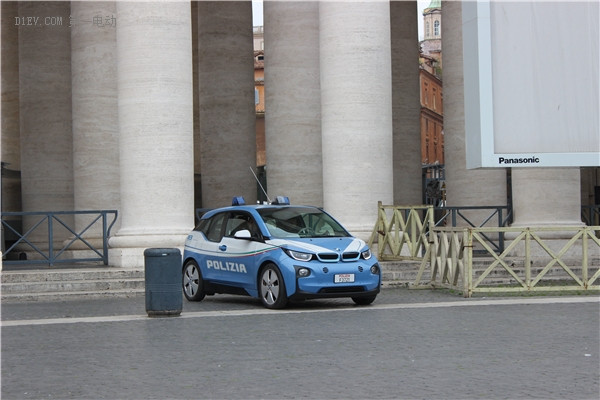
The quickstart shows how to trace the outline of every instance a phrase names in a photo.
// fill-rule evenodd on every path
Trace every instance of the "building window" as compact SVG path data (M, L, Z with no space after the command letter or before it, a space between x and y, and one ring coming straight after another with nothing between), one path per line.
M440 21L438 20L437 19L434 23L434 36L440 36Z
M428 21L426 21L425 33L426 37L429 37L431 33L430 32L430 22Z

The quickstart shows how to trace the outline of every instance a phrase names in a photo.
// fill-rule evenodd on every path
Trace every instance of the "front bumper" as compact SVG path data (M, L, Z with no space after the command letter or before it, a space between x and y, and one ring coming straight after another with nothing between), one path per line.
M377 262L366 263L362 260L361 262L328 264L322 263L307 265L295 265L296 268L308 268L312 271L309 277L300 277L296 276L294 293L289 296L291 300L300 300L320 298L353 297L372 297L379 293L381 285L381 270ZM334 278L336 274L354 274L354 281L345 283L334 283ZM377 266L378 273L374 274L370 271L372 266Z
M335 288L335 291L327 291L331 288L324 288L320 291L316 293L307 292L298 290L292 295L288 298L292 301L306 300L310 299L329 298L333 298L348 297L355 298L376 296L380 291L380 285L375 289L366 291L362 290L358 287L348 287L345 291L338 290L342 288Z

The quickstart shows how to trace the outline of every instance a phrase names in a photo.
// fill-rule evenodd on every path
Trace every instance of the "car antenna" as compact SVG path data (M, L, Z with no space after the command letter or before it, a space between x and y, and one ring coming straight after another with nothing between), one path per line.
M271 203L271 200L268 195L264 188L260 182L257 176L252 168L253 167L249 167L255 179L259 185L262 191L265 195L269 203Z

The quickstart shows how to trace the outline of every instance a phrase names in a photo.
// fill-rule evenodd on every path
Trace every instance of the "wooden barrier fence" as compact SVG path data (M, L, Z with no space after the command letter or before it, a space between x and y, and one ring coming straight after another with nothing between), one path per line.
M422 260L416 279L409 287L416 288L444 287L460 290L466 298L477 292L515 292L600 290L600 226L506 227L435 227L433 206L388 206L378 203L378 218L369 241L369 246L375 250L379 261ZM503 243L500 248L490 241L491 237L501 238ZM491 278L502 275L506 277L502 280ZM478 252L474 258L474 247Z
M434 228L430 234L431 242L423 259L417 277L411 287L418 288L444 287L462 291L465 297L471 297L473 293L482 292L558 292L600 290L600 239L596 234L600 227L596 226L562 227L485 228ZM507 237L515 237L507 242L507 246L501 254L496 254L486 241L483 234L503 232ZM479 257L473 257L473 248L476 243L487 250L484 265L474 267ZM490 283L490 278L497 272L508 276L509 284ZM425 272L429 270L428 279L424 279Z

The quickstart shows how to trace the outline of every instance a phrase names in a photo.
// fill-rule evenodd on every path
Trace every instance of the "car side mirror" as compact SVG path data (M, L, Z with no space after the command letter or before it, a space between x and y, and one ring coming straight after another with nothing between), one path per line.
M252 238L251 232L248 230L242 230L235 232L234 237L235 238L240 239L251 240Z

